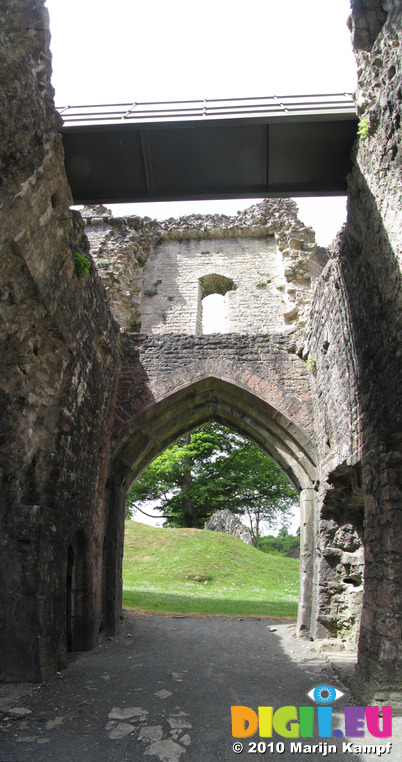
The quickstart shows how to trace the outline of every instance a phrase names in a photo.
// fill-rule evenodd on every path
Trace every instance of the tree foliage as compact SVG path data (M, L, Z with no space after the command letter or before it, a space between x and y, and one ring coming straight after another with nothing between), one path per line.
M300 553L300 534L292 535L279 532L278 536L268 535L260 538L258 542L258 549L266 553L277 554L293 557L299 557Z
M278 467L253 444L231 430L218 424L209 424L178 440L163 452L143 473L131 488L127 500L127 516L135 510L146 511L147 504L160 511L165 519L165 526L176 527L203 527L205 522L217 509L229 508L234 514L246 514L249 519L255 545L260 534L262 521L266 521L272 527L285 523L297 499L296 493Z

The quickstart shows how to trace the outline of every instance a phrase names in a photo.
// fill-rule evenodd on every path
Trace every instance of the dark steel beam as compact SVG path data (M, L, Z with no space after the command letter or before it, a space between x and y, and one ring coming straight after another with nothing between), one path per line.
M213 114L215 118L194 117L194 110L201 102L186 103L187 113L183 115L184 108L175 104L151 104L136 111L136 121L132 122L133 106L79 107L69 109L71 120L62 112L65 121L62 130L66 169L75 203L103 203L280 196L333 195L346 193L346 178L351 166L350 154L356 135L356 116L350 103L328 111L329 96L321 96L320 108L314 110L311 102L294 104L260 104L261 99L236 99L235 103L229 102L204 102L204 113ZM231 115L215 117L227 107ZM80 122L75 121L79 112ZM272 112L279 107L280 113Z

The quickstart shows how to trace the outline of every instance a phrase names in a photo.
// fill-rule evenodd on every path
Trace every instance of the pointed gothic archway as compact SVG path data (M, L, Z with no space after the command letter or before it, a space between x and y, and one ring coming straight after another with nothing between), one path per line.
M150 401L120 429L108 484L109 498L109 523L105 541L104 562L108 569L105 587L104 615L107 628L113 631L120 615L121 603L121 570L123 546L125 495L132 483L150 463L174 441L185 433L213 420L231 428L255 443L279 466L300 495L301 521L301 559L298 631L300 636L308 636L312 629L312 606L314 579L314 507L316 471L314 445L310 437L293 421L276 407L235 383L209 376L168 393L157 401Z

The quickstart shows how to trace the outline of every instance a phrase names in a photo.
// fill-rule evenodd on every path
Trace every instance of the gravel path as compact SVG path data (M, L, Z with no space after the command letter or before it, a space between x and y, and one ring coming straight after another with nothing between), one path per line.
M274 752L258 750L252 756L249 739L243 739L244 749L239 755L233 752L230 712L231 705L260 706L312 706L307 694L316 685L329 683L346 694L334 706L335 717L345 705L354 705L337 669L316 652L312 643L294 638L295 626L262 619L144 616L125 614L121 635L89 652L72 655L69 668L40 686L0 686L0 762L158 762L233 762L240 759L254 759L315 762L322 759L356 762L379 759L378 754L342 753L342 739L302 739L303 746L335 741L337 754L324 755L326 748L298 753L291 750L291 739L283 739L285 752L275 751L275 744L282 739L274 733ZM401 722L396 720L392 739L357 739L353 743L381 745L391 740L394 748L383 759L399 762L402 757ZM257 734L250 741L269 743L271 739L260 739Z

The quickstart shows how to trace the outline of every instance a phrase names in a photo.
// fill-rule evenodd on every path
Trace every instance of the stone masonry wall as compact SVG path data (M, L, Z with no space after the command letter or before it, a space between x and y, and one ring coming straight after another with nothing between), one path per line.
M223 215L196 215L159 222L135 217L114 219L104 207L86 208L83 213L94 260L108 292L112 310L121 327L132 332L201 334L201 297L220 289L220 285L202 282L203 277L216 274L233 282L226 286L229 311L228 330L243 333L250 333L261 330L283 330L298 329L298 336L306 322L311 300L311 286L328 258L324 249L317 248L314 232L297 218L297 208L294 201L270 199L253 206L234 217Z
M239 335L231 333L223 335L192 336L177 334L151 335L128 334L125 339L116 400L112 445L113 461L111 465L116 491L124 502L124 493L147 465L175 440L187 432L214 420L233 429L254 442L279 465L300 494L301 514L301 584L298 614L298 632L310 637L313 612L311 591L314 574L315 547L313 530L314 510L314 485L316 481L314 431L308 366L296 353L293 339L280 334Z
M107 306L103 286L92 265L88 278L82 283L75 272L74 253L86 256L88 248L79 215L70 212L71 196L65 177L58 118L53 106L50 69L48 15L40 0L16 0L0 4L0 63L2 82L0 93L0 124L2 136L0 206L2 224L0 230L1 319L0 350L1 374L0 439L0 562L2 583L0 590L0 679L41 680L67 664L66 581L69 550L79 532L83 536L81 570L87 565L88 573L80 581L81 609L75 606L74 647L90 647L97 642L102 616L101 558L105 518L102 514L110 408L117 365L118 329Z
M113 488L110 516L122 514L125 489L157 455L181 434L214 418L252 439L277 462L300 492L301 514L301 584L298 632L310 636L313 612L311 589L314 576L315 545L314 541L315 465L314 444L311 438L311 418L308 365L301 358L305 327L311 305L313 286L327 260L327 251L317 248L313 231L298 220L294 201L270 199L233 216L199 215L161 222L133 217L114 220L103 206L84 210L86 229L94 259L107 290L111 307L122 331L129 331L124 344L115 410L112 464L109 481ZM229 315L228 333L202 336L202 297L215 292L225 294ZM108 537L117 535L111 525ZM116 590L120 572L115 570Z
M402 587L401 548L402 383L401 260L401 147L400 110L402 101L400 48L402 7L398 0L352 0L351 32L357 58L359 79L356 101L363 132L355 146L353 170L349 178L348 221L316 288L305 351L314 356L315 370L313 391L321 478L321 508L317 526L322 582L327 577L344 602L348 587L356 595L361 587L360 542L365 558L363 607L359 640L359 659L353 683L355 693L363 703L392 703L395 711L401 704L400 688ZM315 591L319 609L317 627L328 631L335 622L335 600L325 602L320 588ZM342 537L343 550L333 538ZM357 617L351 606L349 620ZM354 558L348 556L353 547Z
M269 334L239 337L235 334L227 334L223 337L217 336L188 337L184 335L150 336L127 334L123 348L123 360L116 397L115 410L114 433L117 440L115 447L119 446L120 430L141 411L175 391L211 375L246 387L281 410L291 420L295 421L308 437L313 431L313 421L309 383L309 372L304 362L294 353L292 343L283 336Z
M363 591L364 552L362 535L363 519L362 512L351 510L359 494L361 503L361 479L350 483L350 475L361 467L362 427L358 381L358 362L352 320L349 307L349 296L337 258L334 255L324 270L315 290L304 356L309 356L312 367L311 379L315 413L316 439L319 447L320 481L318 492L318 505L322 507L317 517L317 541L320 587L315 592L315 606L317 610L315 633L316 637L356 641L358 637ZM352 561L349 545L343 546L338 540L351 532L354 538L353 552L356 556ZM360 568L359 585L349 570L357 564ZM339 478L339 470L344 478Z
M143 296L141 306L141 330L148 334L179 333L198 335L202 333L202 302L203 294L224 292L227 317L227 331L242 333L256 333L263 325L266 332L278 331L284 328L283 314L286 308L282 293L285 289L284 277L277 256L274 236L263 239L229 239L209 242L193 240L164 242L157 245L148 260L144 274Z
M351 295L357 281L363 274L365 286L351 302L359 366L359 390L362 410L363 490L365 505L365 593L359 645L359 663L354 680L354 690L361 695L381 697L387 694L396 706L401 705L402 563L400 549L402 545L401 487L402 445L402 235L400 223L402 207L402 148L400 118L402 102L401 66L402 7L398 0L385 0L381 3L366 1L352 4L352 29L359 74L357 100L359 117L368 122L368 135L359 139L354 170L349 182L350 192L348 223L340 254Z

